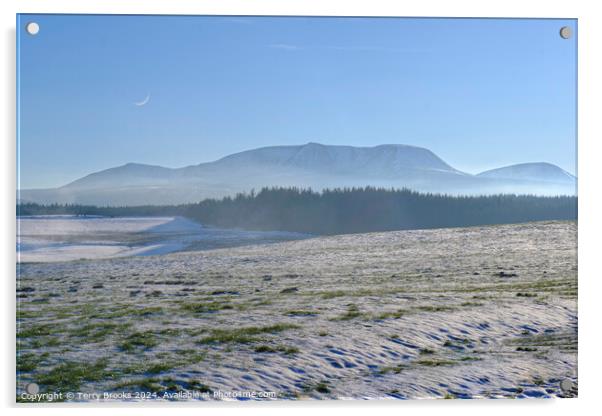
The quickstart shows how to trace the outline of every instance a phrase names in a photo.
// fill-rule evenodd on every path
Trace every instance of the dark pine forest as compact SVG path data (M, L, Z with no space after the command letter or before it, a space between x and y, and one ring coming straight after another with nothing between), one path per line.
M420 229L514 223L548 220L577 220L577 198L573 196L561 196L547 197L527 195L452 196L437 194L420 193L405 189L396 190L368 187L326 190L319 192L295 188L265 188L258 192L252 192L219 199L207 199L200 202L180 205L105 207L70 204L57 204L43 205L31 203L17 204L17 215L62 215L141 216L183 216L208 226L254 230L276 230L320 234L336 234L415 229Z

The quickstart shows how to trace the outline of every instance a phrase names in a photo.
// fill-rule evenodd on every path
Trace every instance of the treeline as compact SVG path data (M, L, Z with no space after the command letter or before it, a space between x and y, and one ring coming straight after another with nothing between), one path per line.
M412 229L438 228L511 223L545 220L575 220L577 216L577 198L573 196L546 197L527 195L453 196L437 194L420 193L405 189L398 190L367 187L326 190L319 192L295 188L265 188L257 193L253 192L220 199L207 199L197 203L168 206L103 207L81 205L59 204L43 205L27 203L16 206L18 215L60 215L145 216L183 216L207 225L224 228L240 228L250 230L272 230L291 231L318 234L337 234Z
M74 204L52 204L22 203L17 205L17 216L63 215L88 216L104 216L109 217L126 216L151 216L174 215L181 215L183 205L177 206L119 206L115 207L109 206L101 206Z

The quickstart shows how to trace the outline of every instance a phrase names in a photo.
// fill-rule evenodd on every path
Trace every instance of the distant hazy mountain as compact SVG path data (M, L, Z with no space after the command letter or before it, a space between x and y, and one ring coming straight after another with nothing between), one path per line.
M315 190L327 188L360 186L405 187L421 191L456 194L528 193L544 195L574 194L576 178L556 166L545 163L514 165L473 175L456 170L428 149L404 145L382 145L371 147L335 146L310 143L297 146L275 146L250 150L230 155L216 161L175 169L132 163L91 174L56 189L21 190L20 201L46 203L76 203L102 205L170 204L192 202L211 197L221 197L268 186L289 186L310 187Z
M574 183L576 179L574 176L555 165L548 163L541 162L539 163L527 163L512 165L483 172L476 176L500 179L512 179L549 182L566 183Z

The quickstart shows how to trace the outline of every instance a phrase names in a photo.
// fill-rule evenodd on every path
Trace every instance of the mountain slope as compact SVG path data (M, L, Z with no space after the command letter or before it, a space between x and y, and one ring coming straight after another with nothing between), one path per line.
M158 184L167 184L173 175L174 170L168 168L157 166L132 163L94 173L88 175L64 186L63 188L102 188L116 186L134 186Z

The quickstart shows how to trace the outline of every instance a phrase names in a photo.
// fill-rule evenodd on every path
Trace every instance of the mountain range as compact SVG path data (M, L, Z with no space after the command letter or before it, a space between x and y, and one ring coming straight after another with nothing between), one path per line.
M19 202L70 203L119 206L128 205L159 205L195 202L208 198L218 198L268 186L296 186L318 190L337 187L370 186L401 188L405 187L419 191L460 195L507 193L545 195L576 195L576 177L550 163L526 163L497 168L474 175L457 170L428 149L408 145L390 144L367 147L339 146L308 143L303 145L263 147L230 155L215 161L181 168L168 168L159 166L131 163L93 173L60 187L51 189L20 189Z

